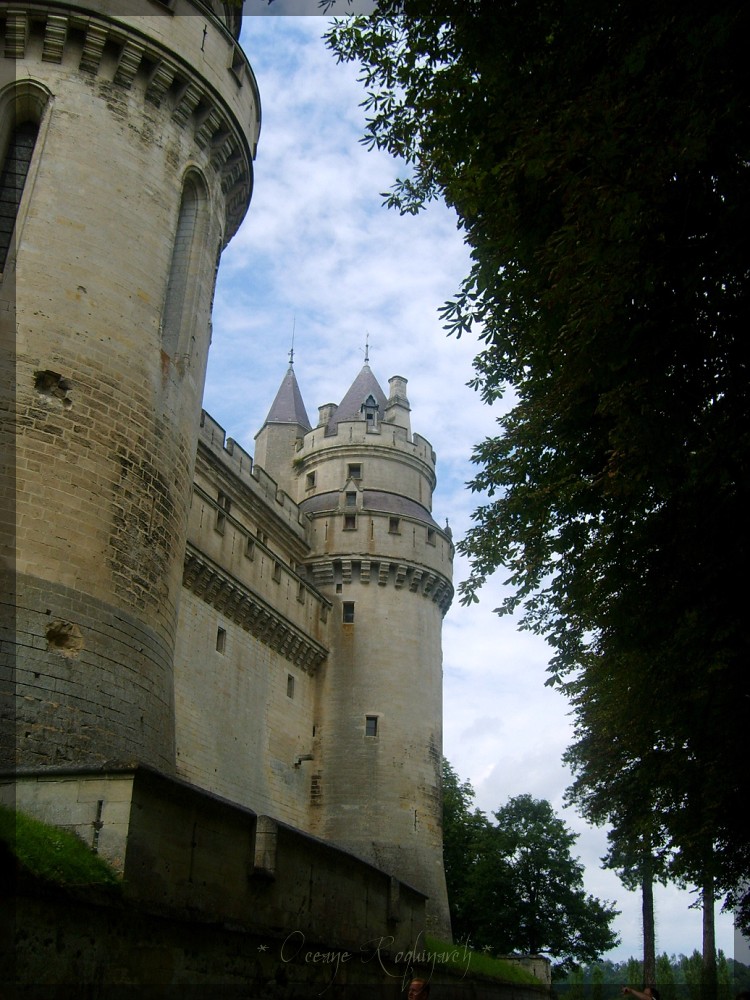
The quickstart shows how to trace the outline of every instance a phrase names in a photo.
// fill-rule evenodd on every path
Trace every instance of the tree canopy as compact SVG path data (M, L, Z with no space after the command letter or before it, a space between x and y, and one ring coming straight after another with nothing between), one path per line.
M750 561L748 298L750 283L750 103L744 62L750 9L727 0L636 3L485 0L380 0L374 17L341 20L329 32L328 43L340 59L360 62L369 118L364 141L400 157L409 169L385 200L402 212L415 212L436 196L454 206L472 253L472 270L443 313L449 333L477 332L482 341L473 385L491 405L512 385L516 400L473 454L478 470L470 487L481 497L472 528L458 546L471 560L471 577L460 586L464 601L474 600L486 577L502 566L511 586L500 613L523 609L522 624L547 637L553 649L550 681L564 686L576 709L579 776L614 789L624 763L629 797L617 807L653 809L686 873L699 882L710 841L720 890L735 889L750 872L750 835L739 806L750 799L750 772L736 746L750 707L749 646L741 581Z
M618 943L611 925L617 913L611 906L585 893L583 886L583 866L570 852L577 838L555 814L549 802L525 794L511 799L494 814L494 823L481 812L471 807L474 794L470 784L461 783L448 762L444 761L444 856L454 936L499 954L548 954L554 958L558 975L578 962L595 960Z

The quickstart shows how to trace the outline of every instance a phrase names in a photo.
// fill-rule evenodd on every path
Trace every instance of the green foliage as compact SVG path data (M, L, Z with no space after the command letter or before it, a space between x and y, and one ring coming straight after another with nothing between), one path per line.
M530 973L516 965L481 952L475 951L467 946L442 942L427 935L425 938L426 950L432 954L441 957L436 961L441 971L451 971L463 978L467 970L472 974L478 974L506 982L521 984L538 984L538 980Z
M602 961L593 966L582 966L577 975L571 972L562 983L556 984L556 992L567 999L578 989L582 975L585 988L584 995L592 1000L611 1000L622 995L622 986L629 985L639 988L643 983L641 965L638 960L632 958L625 962ZM695 996L704 996L700 992L700 971L701 957L696 950L691 957L662 954L657 957L657 969L656 982L663 1000L688 1000ZM729 1000L750 982L750 968L725 957L720 951L719 964L724 970L718 978L718 1000Z
M577 774L626 824L628 841L638 836L636 804L660 817L654 841L679 863L681 876L701 885L709 859L719 890L735 893L750 874L750 834L736 803L750 800L750 773L737 749L750 695L749 646L740 581L750 561L750 419L748 314L750 283L750 121L745 49L750 9L727 0L639 5L580 0L575 3L436 0L381 0L374 18L339 21L327 38L339 58L360 63L369 117L365 142L401 158L409 172L385 198L401 212L415 212L434 197L454 206L472 252L472 270L444 312L445 327L457 336L473 329L483 340L473 385L491 405L512 385L516 401L474 453L478 471L470 487L481 497L472 527L457 547L471 559L471 576L461 587L463 602L474 601L486 577L503 566L509 586L500 613L523 609L522 625L548 638L553 650L550 681L567 691L575 708Z
M42 823L19 812L0 806L0 841L7 844L22 866L38 878L67 887L95 886L119 890L120 884L118 876L108 863L94 853L74 834Z
M610 926L617 912L607 904L585 894L583 887L583 867L570 853L577 836L568 830L547 801L524 795L513 798L494 814L494 825L480 811L470 809L474 792L468 783L462 783L448 762L444 761L444 853L454 937L496 954L551 954L560 972L576 962L593 959L618 943Z

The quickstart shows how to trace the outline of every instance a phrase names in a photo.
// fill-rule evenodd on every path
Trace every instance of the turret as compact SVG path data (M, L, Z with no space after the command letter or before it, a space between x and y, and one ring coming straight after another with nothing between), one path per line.
M322 407L320 425L306 434L295 460L301 509L311 517L308 573L332 606L329 634L330 654L321 671L316 712L311 808L313 832L383 867L429 895L428 920L431 931L448 939L450 928L442 858L441 799L442 719L442 619L452 599L452 542L431 516L432 494L435 484L435 455L428 441L411 433L405 378L391 378L391 395L387 399L367 363L337 407Z
M0 12L0 148L5 236L2 246L0 316L4 344L15 344L15 398L18 431L15 468L17 549L16 559L18 762L29 765L143 762L167 771L174 767L173 648L201 401L210 335L210 311L218 255L237 229L250 201L254 151L259 129L259 98L251 68L237 43L241 10L202 0L130 0L127 17L102 2L54 3L20 0Z
M311 427L293 368L293 356L290 356L289 367L263 425L255 438L255 462L267 472L289 496L295 496L296 477L293 464L296 450Z

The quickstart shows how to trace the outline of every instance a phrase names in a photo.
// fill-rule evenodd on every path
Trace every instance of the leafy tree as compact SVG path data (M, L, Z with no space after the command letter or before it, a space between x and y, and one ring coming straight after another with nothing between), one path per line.
M616 945L618 939L610 926L618 912L608 904L586 894L583 885L583 866L570 853L577 838L554 813L549 802L522 795L511 799L494 814L496 823L487 827L481 836L477 858L469 877L464 896L464 918L475 946L485 946L500 954L515 952L526 954L548 953L556 959L559 972L580 962L594 959Z
M465 911L465 890L477 859L482 835L489 825L485 814L472 806L475 793L470 783L461 781L449 762L443 757L442 774L443 817L443 856L453 933L456 939L465 939L469 932Z
M739 903L741 880L750 874L750 835L736 804L750 799L750 774L735 746L750 704L749 653L741 581L750 559L750 405L747 326L750 265L750 122L745 49L750 8L727 0L658 0L647 7L594 0L521 2L505 0L380 0L374 19L350 19L331 30L328 42L340 58L360 61L369 116L366 141L403 159L410 169L386 199L402 212L414 212L435 196L454 206L472 251L472 270L443 315L451 333L478 330L484 345L476 360L475 386L491 404L512 384L517 402L498 419L498 433L477 445L474 490L485 497L460 548L473 560L462 598L470 602L488 575L505 566L510 590L499 611L524 609L523 625L546 636L552 645L551 680L566 688L582 721L580 739L597 738L600 716L586 713L586 700L609 689L605 711L619 710L631 781L661 818L685 876L702 885L707 839L715 846L717 889ZM602 787L614 779L605 766Z

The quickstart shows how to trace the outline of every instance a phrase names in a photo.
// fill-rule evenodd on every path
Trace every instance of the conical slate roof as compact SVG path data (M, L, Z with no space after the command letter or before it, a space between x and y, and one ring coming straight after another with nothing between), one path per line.
M387 398L366 362L362 369L341 401L332 419L332 423L362 419L361 406L369 396L373 396L378 406L381 420L387 405Z
M265 424L273 423L292 424L299 425L306 431L310 430L311 426L294 372L293 365L290 364L266 418Z

